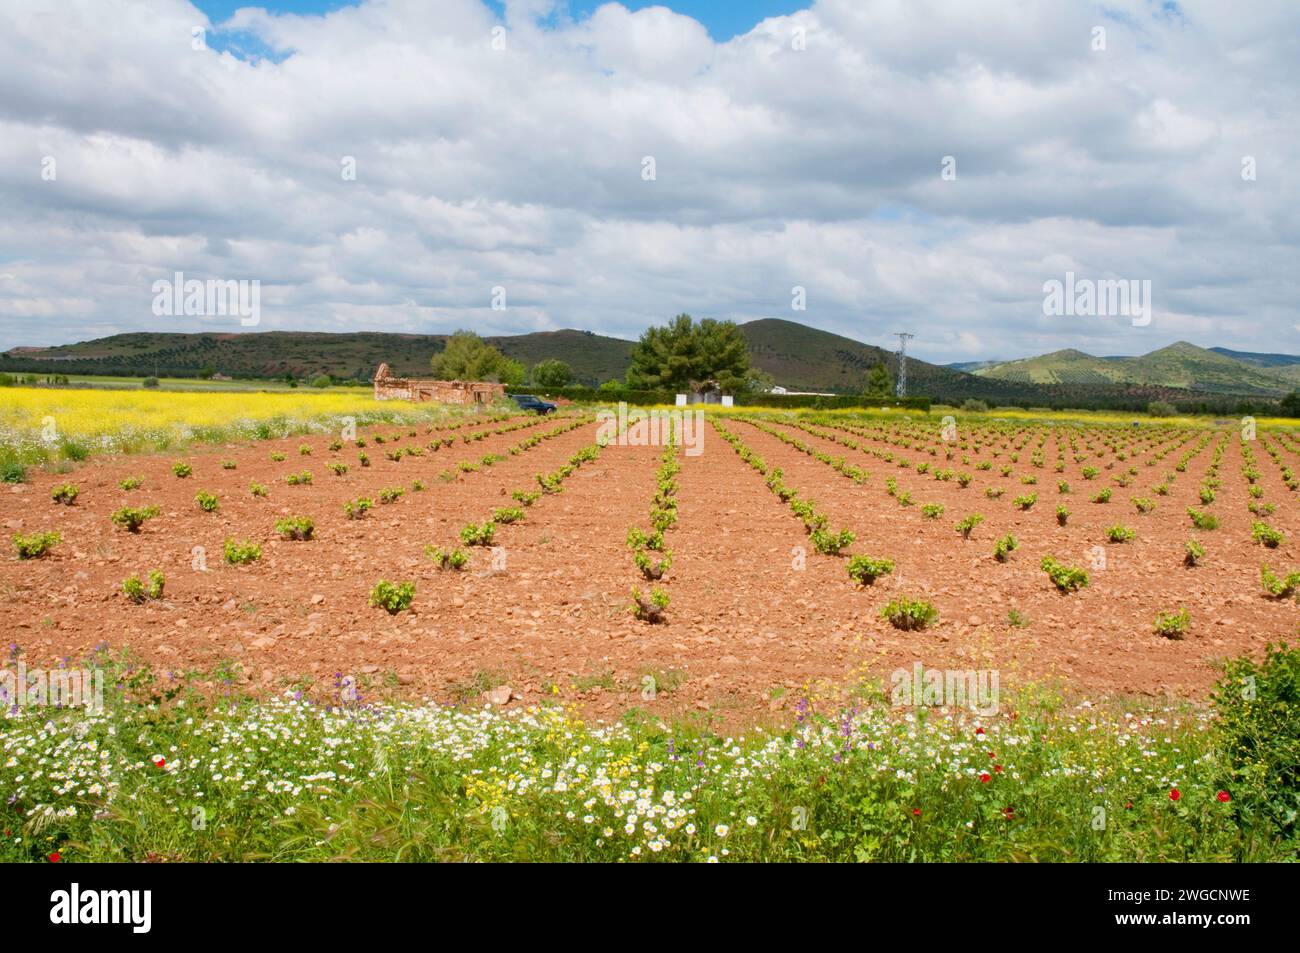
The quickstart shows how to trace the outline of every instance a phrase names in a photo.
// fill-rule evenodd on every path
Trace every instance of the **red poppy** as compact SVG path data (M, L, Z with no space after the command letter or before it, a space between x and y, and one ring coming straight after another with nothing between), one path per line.
M1002 773L1003 769L1003 766L999 764L994 764L994 771L997 773Z
M981 772L979 776L979 780L983 783L988 783L992 776L987 772Z
M988 754L989 758L991 759L995 758L995 752L990 751Z
M977 735L981 735L985 734L985 730L981 727L977 727L975 733Z
M1169 793L1169 798L1173 801L1177 801L1180 799L1181 795L1180 791L1176 788L1172 788Z
M1220 790L1216 796L1218 801L1226 803L1230 801L1231 797L1229 793L1224 790Z
M920 808L914 808L912 812L914 817L919 817L923 814Z
M1002 812L1006 819L1010 820L1014 819L1014 809L1011 807L1005 807Z
M50 854L48 858L51 863L57 863L60 859L60 853L56 851Z
M1133 806L1131 801L1130 801L1126 803L1125 808L1127 810L1131 810Z
M165 758L160 757L155 763L156 767L160 768L164 768L166 764Z

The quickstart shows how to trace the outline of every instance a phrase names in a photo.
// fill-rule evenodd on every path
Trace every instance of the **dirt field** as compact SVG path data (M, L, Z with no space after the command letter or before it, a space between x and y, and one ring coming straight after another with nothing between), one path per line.
M329 436L267 441L170 455L93 458L66 475L41 474L0 492L0 515L7 534L57 529L64 540L43 558L0 562L0 618L30 665L80 657L100 643L129 649L161 670L211 669L233 659L251 687L267 691L309 682L328 690L340 674L356 676L364 690L479 704L489 690L509 686L514 704L566 698L594 717L614 717L630 708L739 720L784 719L807 683L883 678L899 666L1000 670L1002 680L1057 678L1085 692L1203 695L1216 677L1216 662L1295 635L1298 613L1293 600L1269 598L1259 583L1261 561L1283 574L1300 568L1300 515L1279 468L1300 462L1294 440L1261 433L1281 464L1252 442L1263 500L1278 506L1265 520L1286 537L1276 550L1255 544L1237 431L1102 431L1128 458L1101 444L1080 463L1065 442L1094 432L1014 426L945 462L946 446L934 425L925 442L845 419L843 429L731 418L724 425L856 540L849 551L893 558L896 571L864 589L847 577L844 558L813 553L801 522L710 426L700 456L679 455L677 524L667 534L674 562L661 584L672 599L663 625L641 623L628 610L633 585L646 589L625 543L629 526L646 524L662 447L609 445L526 511L526 520L496 527L496 554L475 546L468 572L439 571L424 546L456 547L461 526L486 519L596 438L594 420L509 456L507 448L575 418L506 420L527 426L467 443L453 430L454 444L394 462L384 452L441 437L389 425L365 430L371 466L362 469L353 442L331 452ZM888 599L904 595L932 600L940 619L923 631L899 631L878 616ZM1223 443L1213 531L1194 531L1187 516L1219 443ZM1062 596L1038 566L1046 553L1090 571L1089 587ZM411 609L392 616L366 602L379 579L418 585ZM158 569L167 576L164 598L133 604L120 591L124 577ZM126 505L162 508L136 535L112 525L109 514ZM860 485L769 430L871 471ZM1191 629L1181 641L1153 633L1156 614L1183 608L1191 614ZM316 522L313 540L283 541L273 527L277 519L302 514ZM223 539L260 542L263 558L244 567L222 560ZM922 461L971 474L969 487L916 472ZM365 519L348 520L342 503L363 496L377 500ZM1011 532L1020 544L1004 564L993 559L993 541ZM51 502L51 488L71 481L81 490L72 507ZM1191 457L1164 497L1150 489L1186 454ZM1184 567L1184 543L1194 536L1208 551L1200 566ZM1108 544L1105 529L1119 523L1137 531L1133 542ZM972 511L986 518L964 541L953 524ZM491 453L504 458L470 473L454 466ZM220 510L203 513L194 500L200 490L216 495ZM902 506L885 491L891 477L916 505ZM1130 501L1135 495L1156 501L1155 512L1140 515ZM1045 467L1031 467L1030 455L1044 435ZM311 485L286 485L286 474L312 471ZM1000 474L1021 438L1026 441L1009 477ZM1113 481L1130 464L1139 470L1128 488ZM385 487L405 487L400 500L379 504ZM1026 491L1038 496L1027 512L1011 501ZM1088 502L1105 485L1115 490L1109 504ZM943 503L943 516L925 519L922 504ZM184 480L171 471L182 458L194 468ZM1072 510L1066 526L1056 523L1058 502ZM326 469L332 459L349 464L344 476ZM138 490L118 487L128 475L142 478ZM265 499L249 493L252 480L269 488ZM1007 622L1013 608L1028 621L1021 627Z

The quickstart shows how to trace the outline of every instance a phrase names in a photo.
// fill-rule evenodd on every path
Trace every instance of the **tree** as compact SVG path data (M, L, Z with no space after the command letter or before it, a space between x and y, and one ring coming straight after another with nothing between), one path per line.
M775 385L775 380L772 375L756 367L751 367L747 375L745 390L750 393L769 393Z
M1175 407L1171 404L1165 401L1151 401L1147 407L1147 412L1149 416L1158 417L1167 417L1174 416L1177 412Z
M433 356L430 362L435 379L477 381L486 380L498 373L505 359L499 351L488 345L474 332L467 330L459 330L448 339L443 351Z
M629 388L701 392L717 388L729 392L746 391L749 372L749 359L745 340L735 322L703 319L697 325L689 314L679 314L666 326L648 328L632 351L632 362L626 376Z
M527 369L522 362L512 359L502 357L493 373L499 382L512 389L520 387L525 381L527 377Z
M867 397L893 397L895 393L895 388L892 376L884 363L880 361L868 373L864 392Z
M331 376L327 374L321 374L312 379L310 383L312 387L323 389L331 386L333 382Z
M564 387L571 382L573 375L570 366L566 363L557 359L547 359L539 362L533 366L531 374L533 384L538 387L550 390Z

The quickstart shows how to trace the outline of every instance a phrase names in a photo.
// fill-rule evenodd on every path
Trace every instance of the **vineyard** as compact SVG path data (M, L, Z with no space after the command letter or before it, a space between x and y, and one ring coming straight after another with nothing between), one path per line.
M920 656L927 665L1002 669L1007 678L1061 677L1090 690L1197 696L1214 680L1216 660L1251 652L1295 632L1300 435L1276 429L1245 441L1237 431L1182 425L1084 428L986 420L944 429L930 420L849 413L710 416L703 453L690 457L674 446L598 445L593 413L572 411L556 420L506 414L442 424L364 426L350 439L328 432L142 454L97 455L65 472L37 472L1 497L14 557L5 563L4 620L26 652L47 661L77 655L106 640L168 670L238 661L243 677L271 688L352 673L460 702L504 683L524 702L577 689L585 708L610 716L638 703L646 674L672 682L659 706L767 713L805 684L885 673ZM157 599L124 597L125 580L165 579ZM1176 634L1157 622L1172 615L1185 621ZM906 621L890 615L890 605L921 614Z
M281 717L315 719L292 706L358 707L387 719L404 704L432 704L435 712L510 711L549 736L560 722L658 719L687 731L812 730L817 718L860 724L898 669L997 671L1006 697L1026 697L1047 685L1068 701L1145 697L1150 705L1192 706L1190 735L1223 668L1294 635L1298 618L1300 433L1153 420L1141 426L858 412L711 411L698 455L670 439L651 445L634 423L614 441L598 440L598 408L569 408L556 415L418 413L353 426L328 415L294 428L239 431L34 466L0 494L11 557L3 562L3 620L11 634L10 662L51 668L112 659L118 690L160 703L179 698L294 699ZM484 813L503 801L488 777L457 789ZM193 770L182 745L125 765L161 762ZM86 779L81 776L34 800L47 809ZM1172 752L1155 789L1184 767ZM1008 707L967 726L1005 724ZM1210 758L1198 784L1216 786ZM987 784L983 765L963 772Z

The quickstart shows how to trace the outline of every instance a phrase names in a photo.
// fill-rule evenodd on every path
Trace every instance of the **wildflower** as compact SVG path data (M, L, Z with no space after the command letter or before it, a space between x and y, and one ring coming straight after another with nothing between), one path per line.
M981 783L987 783L991 780L991 775L987 772L981 772L979 775L979 779Z
M913 809L912 814L913 816L918 818L922 816L922 811L919 807Z
M49 854L48 858L49 862L54 863L58 863L61 857L60 852L56 851Z
M1180 791L1176 788L1172 788L1169 793L1170 800L1176 802L1180 799L1181 795Z
M718 824L715 828L715 835L721 838L725 838L729 832L729 827L724 824Z
M746 824L751 828L757 825L758 822L756 817L751 815L746 817Z
M1225 790L1221 790L1217 793L1216 797L1219 802L1225 803L1231 800L1230 794Z
M1011 820L1014 819L1014 809L1010 806L1003 808L1002 813L1007 820Z

